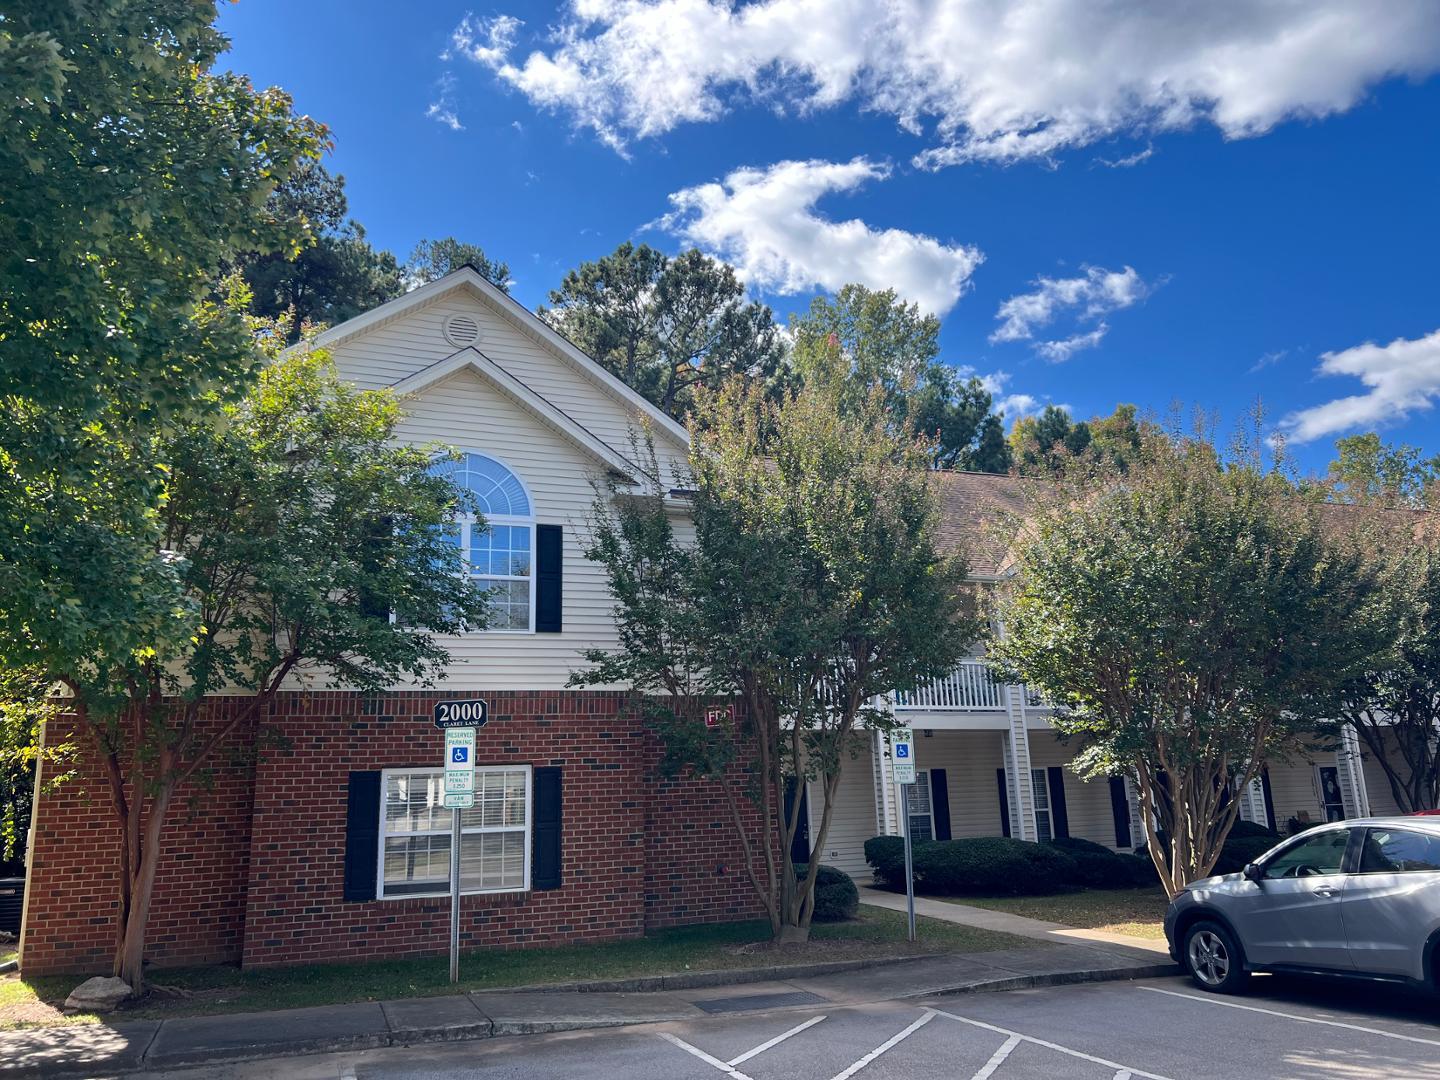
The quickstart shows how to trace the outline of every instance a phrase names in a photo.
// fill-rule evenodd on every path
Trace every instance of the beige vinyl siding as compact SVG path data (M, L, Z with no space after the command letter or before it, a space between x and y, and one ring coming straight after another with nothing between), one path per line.
M1401 812L1392 790L1387 774L1379 762L1366 750L1363 755L1363 772L1372 815L1377 816L1397 815ZM1393 736L1386 734L1387 756L1393 766L1402 763L1403 759L1393 747L1395 743Z
M1067 745L1048 732L1031 732L1030 745L1032 767L1039 769L1062 766L1069 835L1115 848L1115 825L1108 782L1104 780L1084 781L1068 766L1077 749L1074 744Z
M442 323L449 314L466 314L481 324L481 337L474 347L621 454L630 458L630 432L639 428L640 415L635 406L604 385L603 380L583 371L523 330L507 316L468 290L455 290L434 301L331 346L339 374L364 389L387 387L455 353L458 349L445 340ZM684 447L669 433L656 429L657 452L672 465L684 457ZM454 437L440 431L433 437L454 442Z
M876 792L874 786L873 754L867 737L867 744L860 756L843 760L836 801L824 849L818 852L818 861L837 868L864 883L869 883L871 871L865 861L863 848L864 842L877 834ZM811 842L817 841L823 810L823 785L813 781L807 788ZM812 862L817 856L812 851Z
M1003 835L996 771L1003 767L1003 740L1006 733L999 731L934 731L928 738L922 730L916 732L915 750L917 767L924 770L945 769L952 838Z
M483 632L440 639L453 656L445 684L451 689L563 689L571 671L580 666L581 649L610 646L615 643L611 598L599 568L584 558L585 529L594 493L589 480L603 468L587 453L472 372L461 371L410 400L397 434L402 441L421 444L443 441L461 449L494 456L516 474L530 493L536 523L563 525L563 633Z
M1311 823L1323 823L1325 818L1316 790L1314 763L1298 754L1288 760L1281 762L1272 762L1268 767L1271 786L1272 800L1277 828L1283 832L1288 819L1298 814L1302 809L1308 813Z

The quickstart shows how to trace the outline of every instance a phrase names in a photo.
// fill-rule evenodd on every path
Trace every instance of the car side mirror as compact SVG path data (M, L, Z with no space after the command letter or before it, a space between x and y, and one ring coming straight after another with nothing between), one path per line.
M1247 879L1258 884L1264 879L1265 873L1263 866L1257 863L1252 862L1245 865L1243 869L1243 876Z

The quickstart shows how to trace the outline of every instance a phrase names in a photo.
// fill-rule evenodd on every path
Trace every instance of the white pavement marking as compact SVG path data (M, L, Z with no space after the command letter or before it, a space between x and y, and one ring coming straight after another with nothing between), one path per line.
M1018 1036L1011 1036L1000 1046L986 1063L973 1075L972 1080L988 1080L1022 1041Z
M1133 1073L1127 1069L1122 1069L1114 1075L1113 1080L1132 1080Z
M1146 986L1139 989L1193 1001L1204 1004L1234 1008L1293 1020L1298 1022L1329 1026L1380 1036L1402 1041L1440 1047L1440 1040L1422 1038L1355 1024L1294 1014L1203 996L1195 995Z
M1172 1080L1170 1078L1071 1049L1052 1042L984 1022L964 1017L942 1010L935 1010L936 1014L959 1022L995 1032L1056 1051L1137 1077L1142 1077L1148 1080Z
M728 1065L732 1068L764 1052L791 1037L813 1026L827 1018L823 1015L819 1015L796 1026L729 1061Z
M733 1080L751 1080L753 1079L735 1069L728 1063L718 1059L672 1034L665 1032L660 1032L659 1037L668 1041L703 1061L722 1071Z
M846 1080L935 1018L936 1010L926 1009L921 1017L841 1072L835 1075L831 1080Z

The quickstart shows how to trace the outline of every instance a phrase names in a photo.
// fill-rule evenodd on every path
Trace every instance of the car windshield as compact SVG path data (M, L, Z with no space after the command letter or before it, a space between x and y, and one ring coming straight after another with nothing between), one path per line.
M1335 828L1308 838L1282 852L1266 864L1265 873L1266 878L1293 878L1340 873L1345 851L1348 843L1349 830Z

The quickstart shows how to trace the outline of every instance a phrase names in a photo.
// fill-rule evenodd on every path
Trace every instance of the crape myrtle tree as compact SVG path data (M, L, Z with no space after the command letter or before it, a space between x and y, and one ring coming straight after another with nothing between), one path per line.
M698 398L690 452L693 537L670 516L663 485L643 493L603 492L596 500L589 557L604 567L615 602L619 647L587 652L588 667L571 677L576 685L626 683L634 689L634 706L662 737L665 773L701 778L720 787L744 853L744 871L764 906L777 942L806 941L813 912L816 874L798 875L789 853L798 827L799 798L786 809L786 787L815 780L824 792L822 815L812 833L814 851L824 850L843 766L863 744L857 726L890 727L892 718L871 706L878 696L948 672L981 632L965 582L965 559L936 549L937 507L929 476L934 444L894 428L879 390L852 409L840 409L843 378L822 376L776 402L757 384L736 379ZM737 721L706 726L704 708L718 699L738 701Z
M120 655L152 644L163 629L181 632L173 571L156 557L164 464L155 457L156 438L182 420L242 392L258 360L234 290L213 294L221 270L242 251L296 251L305 239L305 223L278 216L268 196L324 144L323 127L292 112L289 96L213 69L228 42L213 26L216 5L199 0L116 0L98 4L25 0L6 4L0 23L0 374L0 669L53 671L57 658Z
M1032 484L1029 507L1014 539L1015 576L1001 607L1005 633L991 645L991 655L1007 677L1033 685L1058 706L1052 722L1059 734L1081 740L1075 766L1082 776L1136 773L1148 847L1169 895L1210 872L1239 811L1238 791L1336 712L1344 683L1385 647L1381 570L1368 558L1357 530L1329 528L1322 499L1305 494L1249 451L1225 462L1204 440L1150 434L1125 472L1087 473L1083 480Z
M1440 808L1440 660L1440 528L1431 515L1376 505L1392 493L1382 491L1348 513L1380 522L1388 541L1373 548L1384 563L1390 648L1378 652L1361 673L1347 684L1337 723L1352 725L1364 750L1383 771L1396 805L1403 814Z
M116 827L120 871L114 973L141 992L146 926L167 826L181 797L195 795L221 756L254 756L268 707L282 689L295 684L374 691L403 680L429 681L449 657L436 636L484 626L486 594L461 573L459 552L448 536L449 523L466 499L448 480L432 473L432 451L391 443L401 408L388 392L359 392L337 378L323 352L303 349L275 358L243 400L222 407L218 417L185 424L159 448L169 472L156 552L173 578L177 600L150 646L54 658L46 673L68 690L81 744L100 765ZM262 338L278 348L286 328L269 327Z

